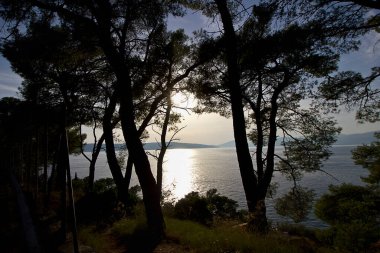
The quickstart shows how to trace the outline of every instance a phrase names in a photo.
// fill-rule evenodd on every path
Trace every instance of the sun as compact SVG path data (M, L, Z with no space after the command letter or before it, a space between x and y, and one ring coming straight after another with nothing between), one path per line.
M172 102L175 107L185 108L190 109L194 107L195 107L196 103L194 96L190 94L185 94L181 92L177 92L173 94L171 98L172 98Z

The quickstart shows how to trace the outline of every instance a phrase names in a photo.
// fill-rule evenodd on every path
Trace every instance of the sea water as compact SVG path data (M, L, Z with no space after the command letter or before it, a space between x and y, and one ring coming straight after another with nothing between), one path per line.
M163 176L163 186L164 190L170 190L173 198L178 199L183 197L188 193L192 191L197 191L202 194L213 188L217 189L219 193L228 197L238 202L240 209L246 209L246 203L239 170L236 153L234 148L204 148L202 149L169 149L165 157ZM322 171L310 173L305 173L299 185L314 190L317 198L328 191L329 185L338 185L344 183L350 183L358 185L363 185L361 178L369 173L360 166L355 165L351 157L351 151L356 146L334 146L332 149L332 155L328 160L323 162ZM290 220L280 216L274 211L274 199L287 193L294 184L286 180L286 178L276 171L272 181L278 183L278 187L277 192L273 199L268 198L266 201L268 218L274 223L286 221L291 222ZM71 156L70 161L72 174L82 178L88 176L89 170L89 162L82 156ZM96 165L95 179L111 177L111 174L107 164L105 152L101 152ZM307 219L303 224L310 227L322 227L327 226L311 212ZM156 174L156 159L149 155L153 173ZM134 172L131 181L131 186L138 184L138 180ZM281 153L281 147L276 151ZM156 151L148 151L152 154Z

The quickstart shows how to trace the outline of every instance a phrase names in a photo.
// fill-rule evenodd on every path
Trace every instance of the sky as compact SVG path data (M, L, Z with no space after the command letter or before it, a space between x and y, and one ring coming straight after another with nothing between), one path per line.
M183 113L182 125L184 129L180 131L176 137L180 142L209 144L218 145L233 140L232 119L227 119L216 114L204 114L200 115ZM369 74L371 67L380 66L380 34L373 32L364 36L359 50L342 56L339 66L339 70L353 70L358 71L365 75ZM8 61L0 55L0 98L10 96L18 97L17 91L23 79L13 72ZM177 28L185 28L185 30L190 36L192 31L199 29L201 27L212 30L217 29L216 25L199 13L190 13L183 18L169 18L169 29L174 30ZM360 124L356 121L354 112L347 112L343 111L337 115L333 115L336 119L344 134L360 133L380 130L379 124L373 123ZM147 141L151 142L160 139L150 130L150 137ZM88 133L87 143L91 143L92 139ZM379 80L377 80L377 87L380 87ZM193 105L191 100L188 105ZM88 128L84 130L90 132ZM180 102L180 97L177 102Z

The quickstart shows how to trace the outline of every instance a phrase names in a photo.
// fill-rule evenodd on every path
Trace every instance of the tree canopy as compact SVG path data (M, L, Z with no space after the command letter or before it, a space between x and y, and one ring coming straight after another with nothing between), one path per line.
M330 148L340 131L333 117L328 117L323 113L335 110L342 105L349 107L358 106L358 119L371 122L379 121L379 90L370 86L379 78L379 67L374 67L368 78L352 71L338 72L338 65L341 54L357 49L362 34L379 29L379 5L373 1L306 1L302 0L262 1L246 8L243 1L214 0L164 1L137 0L127 1L96 0L92 1L32 0L21 1L1 0L0 15L6 22L8 34L1 46L1 52L11 62L13 70L25 78L20 92L26 102L55 118L62 129L87 125L102 126L103 134L93 153L92 161L96 161L96 154L105 140L107 159L119 195L122 199L128 194L129 180L133 164L141 186L148 224L154 234L153 243L162 238L165 228L160 202L162 183L163 160L167 147L167 132L179 130L169 125L178 121L179 115L172 112L172 95L179 91L189 91L195 94L199 102L197 112L216 112L232 118L237 157L248 208L252 218L250 222L254 230L264 231L268 229L265 200L276 170L293 182L294 187L276 203L280 210L291 209L300 211L292 216L298 222L307 216L314 193L299 184L304 172L314 172L322 169L322 162L331 155ZM220 25L217 32L198 31L190 41L183 30L169 31L167 22L169 15L180 17L188 9L197 10ZM157 181L154 176L143 142L147 127L155 123L161 130L161 150L158 158ZM371 175L365 180L378 183L377 162L371 163L375 156L366 156L379 146L373 143L367 150L364 146L355 151L356 162L369 168ZM114 128L120 126L128 153L127 171L124 176L115 151ZM22 107L23 102L4 99L2 106ZM282 153L275 152L278 139L285 149ZM248 148L248 138L255 144L254 154ZM93 184L93 169L90 169L90 185Z

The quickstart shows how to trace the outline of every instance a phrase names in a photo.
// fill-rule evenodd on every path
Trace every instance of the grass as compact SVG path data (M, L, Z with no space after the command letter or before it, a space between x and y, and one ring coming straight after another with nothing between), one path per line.
M167 219L167 233L169 237L176 237L183 244L187 245L191 248L196 249L196 252L247 252L277 252L281 253L290 252L303 252L294 245L290 244L286 239L282 238L276 234L270 234L265 236L252 234L245 232L241 227L220 226L213 228L208 228L194 222L171 219Z
M273 231L266 235L259 235L246 232L244 228L238 226L239 221L235 220L217 220L211 228L192 221L165 217L167 238L157 248L158 252L175 252L182 253L186 252L197 253L213 253L226 252L253 253L257 252L264 253L295 253L299 252L332 253L336 253L336 250L329 248L324 248L316 239L315 231L299 226L284 224L279 225L277 231ZM146 225L146 220L143 205L136 205L135 216L122 219L115 222L105 229L101 230L97 229L96 225L85 226L81 226L78 232L79 241L83 245L89 246L97 252L109 253L124 252L127 248L129 252L152 252L155 246L152 239L152 235L149 231Z
M220 224L216 227L209 228L194 222L186 220L180 220L172 218L166 218L167 234L167 239L170 243L178 246L179 250L185 248L189 252L209 253L230 252L239 252L243 253L247 252L278 253L317 252L334 252L327 250L317 249L316 245L310 240L302 237L290 237L278 232L272 232L267 235L260 235L248 233L242 228L237 226L231 226L229 223L225 224ZM140 243L139 238L143 241L145 240L135 234L140 235L146 228L144 221L141 219L124 219L115 223L112 229L112 233L118 238L126 243L133 241Z
M167 239L162 242L166 246L170 246L172 252L212 253L229 252L250 253L254 252L267 253L298 253L304 252L327 253L336 253L337 251L328 248L324 248L306 236L300 235L291 235L280 232L271 232L266 235L261 235L249 233L239 226L235 226L230 223L220 223L216 226L210 228L194 222L186 220L180 220L172 218L166 218L166 227ZM90 227L80 229L79 235L79 239L85 244L92 247L97 252L113 252L115 245L120 245L127 246L128 249L135 249L130 252L151 252L153 246L148 244L150 236L149 231L146 226L144 217L138 216L134 218L128 218L117 221L113 225L109 230L108 236ZM115 242L109 242L111 237Z
M95 252L105 252L107 251L109 247L109 243L104 233L99 233L101 232L96 231L94 227L87 227L79 229L78 234L78 239L85 245L89 246L95 250Z

